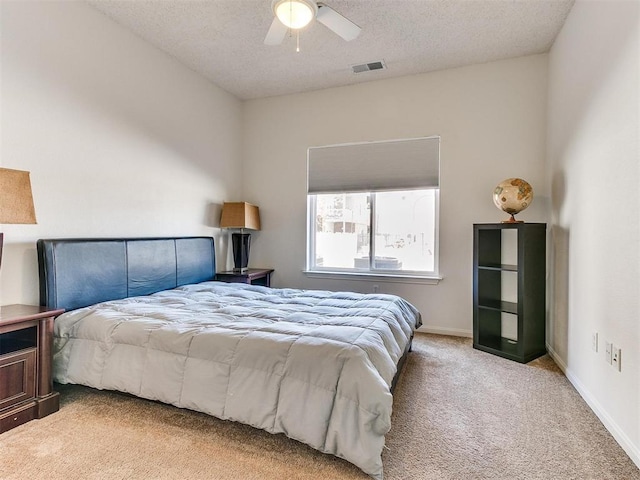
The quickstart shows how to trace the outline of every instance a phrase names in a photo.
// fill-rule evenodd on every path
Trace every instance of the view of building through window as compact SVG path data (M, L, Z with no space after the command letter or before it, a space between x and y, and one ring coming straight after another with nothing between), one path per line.
M311 267L316 269L383 270L419 272L431 272L435 271L436 211L437 189L433 189L363 193L315 194L315 213L314 251L315 264Z

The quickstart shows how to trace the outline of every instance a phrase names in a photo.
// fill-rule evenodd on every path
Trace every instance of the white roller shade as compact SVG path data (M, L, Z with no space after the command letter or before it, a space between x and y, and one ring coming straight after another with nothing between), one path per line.
M320 147L312 147L308 149L308 193L353 192L415 189L435 187L439 187L439 136L414 139L339 145Z

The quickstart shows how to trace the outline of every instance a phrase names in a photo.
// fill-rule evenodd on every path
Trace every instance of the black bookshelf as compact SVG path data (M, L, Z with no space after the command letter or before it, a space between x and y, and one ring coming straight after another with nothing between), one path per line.
M546 353L545 336L546 242L546 223L496 223L494 224L474 224L473 281L473 347L477 349L522 363L526 363ZM516 232L516 264L505 264L503 258L503 232L508 230ZM502 283L505 272L509 275L516 276L513 280L517 286L517 302L506 301L502 297ZM507 338L503 329L503 313L512 315L515 323L516 338Z

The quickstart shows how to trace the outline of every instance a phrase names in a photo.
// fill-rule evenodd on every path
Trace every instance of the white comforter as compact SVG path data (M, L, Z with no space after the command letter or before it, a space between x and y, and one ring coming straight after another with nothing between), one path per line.
M390 387L398 361L420 320L420 315L412 305L396 296L269 288L249 285L206 282L146 296L108 302L66 313L55 320L54 378L57 382L82 384L100 389L116 390L241 422L301 441L321 451L344 458L375 478L382 478L381 454L385 435L390 429L392 402Z

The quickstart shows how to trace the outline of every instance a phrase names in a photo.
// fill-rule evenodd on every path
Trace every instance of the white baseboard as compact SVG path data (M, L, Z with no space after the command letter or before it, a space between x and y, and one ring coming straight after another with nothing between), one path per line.
M551 347L547 344L547 351L564 373L567 378L587 404L600 420L606 428L635 464L640 468L640 449L632 443L630 439L618 425L603 408L599 402L591 394L571 371Z
M424 325L416 330L419 332L430 333L444 335L472 338L474 332L467 330L436 327L430 327Z

